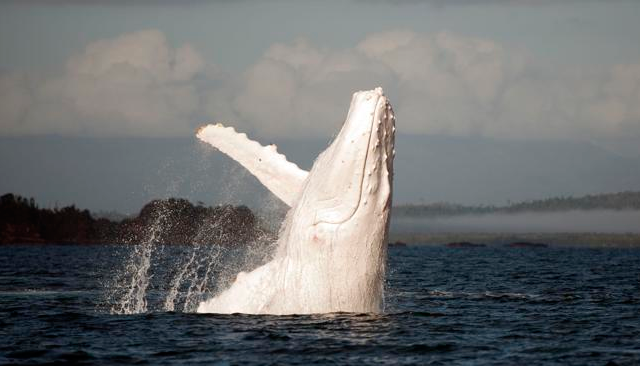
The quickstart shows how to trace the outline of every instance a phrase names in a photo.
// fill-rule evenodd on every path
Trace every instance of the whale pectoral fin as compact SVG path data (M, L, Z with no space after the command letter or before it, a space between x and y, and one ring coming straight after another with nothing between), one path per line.
M246 134L237 132L231 127L225 127L220 124L210 125L199 128L196 136L204 142L208 143L238 162L253 174L258 180L287 205L292 206L295 199L300 191L307 176L308 172L299 168L296 164L289 162L283 154L279 154L275 145L263 146L257 142L249 139Z

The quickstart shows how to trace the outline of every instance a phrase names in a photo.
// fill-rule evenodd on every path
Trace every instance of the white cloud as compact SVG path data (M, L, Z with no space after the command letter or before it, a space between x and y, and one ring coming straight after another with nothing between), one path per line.
M163 34L155 29L122 35L114 39L98 41L90 44L80 53L71 57L63 75L32 83L28 86L17 86L13 80L2 84L2 94L9 93L13 99L20 99L21 113L15 112L17 107L2 110L2 131L7 134L117 135L167 136L190 133L192 120L200 108L200 97L196 84L197 75L204 70L204 62L200 55L188 44L175 49L171 48ZM33 89L27 99L21 89Z
M422 34L409 31L392 31L370 35L352 48L336 49L318 47L303 39L284 44L274 44L241 75L229 75L209 64L188 44L173 49L160 31L149 30L95 42L70 59L64 75L37 81L20 74L0 75L0 134L7 135L54 133L72 135L133 135L156 136L190 135L196 125L218 120L263 137L329 136L337 131L345 117L353 91L383 86L395 106L399 130L405 133L443 134L519 138L571 138L590 139L640 136L640 64L618 65L598 70L588 70L579 65L563 70L542 66L527 51L510 48L493 41L448 33Z
M577 65L569 70L556 70L539 65L527 52L506 47L493 41L448 33L420 34L409 31L394 31L370 35L352 49L321 49L301 39L289 44L274 44L244 76L233 92L233 112L229 114L230 120L237 119L262 135L287 136L333 134L345 116L350 92L382 85L391 98L397 112L400 130L407 133L445 134L516 138L581 138L616 137L640 134L640 76L640 65L615 66L610 69L588 72Z

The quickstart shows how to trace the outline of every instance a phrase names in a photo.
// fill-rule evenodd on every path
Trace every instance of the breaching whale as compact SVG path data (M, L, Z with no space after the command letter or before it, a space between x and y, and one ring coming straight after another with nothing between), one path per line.
M220 124L203 126L196 134L199 139L212 145L244 166L266 187L290 207L279 233L276 253L271 261L248 273L240 273L231 286L214 297L199 304L196 312L205 313L297 314L339 312L379 312L383 310L383 296L392 190L395 124L395 117L391 106L380 87L373 90L354 93L346 120L341 130L327 149L318 156L309 172L301 169L278 152L275 145L263 146L231 128Z

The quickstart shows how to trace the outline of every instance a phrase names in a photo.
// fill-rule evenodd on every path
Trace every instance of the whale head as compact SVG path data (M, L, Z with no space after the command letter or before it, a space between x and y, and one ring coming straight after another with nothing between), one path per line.
M337 225L343 224L353 218L360 211L383 211L389 209L391 202L391 192L393 169L395 126L395 117L390 104L380 87L369 91L360 91L353 94L349 111L343 127L330 145L317 159L312 169L300 203L302 207L312 211L308 215L313 217L314 224L320 223Z
M288 258L290 271L300 273L290 276L286 283L292 290L303 293L305 311L312 312L339 311L367 311L376 312L382 309L387 243L392 194L395 122L394 112L380 87L370 91L361 91L353 95L349 112L342 128L331 144L316 160L306 180L301 194L284 224L280 237L284 244L281 248L283 257Z

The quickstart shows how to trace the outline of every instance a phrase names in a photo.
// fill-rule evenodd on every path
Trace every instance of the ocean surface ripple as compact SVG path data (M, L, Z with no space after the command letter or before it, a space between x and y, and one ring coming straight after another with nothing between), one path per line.
M167 286L162 284L162 276L154 275L149 286L151 312L130 315L109 313L109 297L104 295L111 277L126 255L124 247L110 246L14 245L0 248L0 364L84 363L89 364L304 364L390 364L481 365L486 364L629 365L640 364L640 249L600 249L450 248L415 246L390 248L385 314L358 314L342 313L296 316L215 315L153 310L154 295L160 303ZM188 248L176 247L167 250L180 251Z

